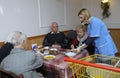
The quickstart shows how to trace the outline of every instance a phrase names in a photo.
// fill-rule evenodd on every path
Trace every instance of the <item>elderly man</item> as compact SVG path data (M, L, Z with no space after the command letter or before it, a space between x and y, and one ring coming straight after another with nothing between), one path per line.
M26 51L25 49L27 44L27 36L21 32L17 31L14 32L13 32L9 35L8 39L13 43L14 47L8 56L4 58L0 65L0 67L6 70L11 71L14 73L18 74L16 75L23 74L24 76L24 78L45 78L40 74L39 74L34 70L37 68L41 66L42 66L43 62L43 60L39 57L41 56L36 56L34 52L30 51Z
M43 42L43 46L57 47L57 48L61 47L59 48L65 48L67 46L67 42L65 38L65 36L63 32L58 31L58 23L56 22L52 22L51 25L51 32L48 33L45 38Z

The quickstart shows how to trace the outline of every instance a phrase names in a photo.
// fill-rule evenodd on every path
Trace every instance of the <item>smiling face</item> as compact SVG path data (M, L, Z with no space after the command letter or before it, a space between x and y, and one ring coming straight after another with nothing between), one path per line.
M81 25L76 27L77 36L80 38L81 38L85 35L86 31L87 31L86 26L81 24Z
M77 29L77 35L81 38L85 35L85 31L84 33L83 29Z

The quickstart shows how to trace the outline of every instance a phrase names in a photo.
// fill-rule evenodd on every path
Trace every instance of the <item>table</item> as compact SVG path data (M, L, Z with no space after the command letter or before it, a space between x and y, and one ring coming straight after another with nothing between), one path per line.
M64 61L64 57L66 57L66 56L62 54L58 54L58 56L57 54L55 59L50 61L44 60L44 65L43 65L45 70L48 71L55 72L56 74L56 78L71 78L72 74L71 75L71 71L69 67L69 63ZM89 55L89 53L87 52L82 52L73 57L75 59L79 59Z

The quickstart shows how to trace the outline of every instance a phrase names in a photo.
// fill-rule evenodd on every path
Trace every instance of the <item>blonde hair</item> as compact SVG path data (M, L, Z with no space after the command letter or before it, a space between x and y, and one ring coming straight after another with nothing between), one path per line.
M76 27L76 30L82 29L85 33L87 31L87 27L85 25L81 24L80 25Z
M85 19L89 19L91 16L89 11L85 8L84 8L80 10L78 14L78 16L81 15L83 15Z

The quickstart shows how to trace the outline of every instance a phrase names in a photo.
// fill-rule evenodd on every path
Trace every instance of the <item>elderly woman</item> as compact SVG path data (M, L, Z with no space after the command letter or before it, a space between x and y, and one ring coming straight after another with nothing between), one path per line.
M42 66L43 62L43 60L39 57L41 56L37 56L33 53L35 52L30 51L26 51L25 49L27 45L27 36L21 32L17 31L14 31L16 32L12 32L9 36L8 39L13 43L14 47L10 53L1 63L0 67L6 70L11 71L16 74L19 75L19 74L23 74L24 76L24 78L44 78L43 76L35 71L35 69L41 66Z

